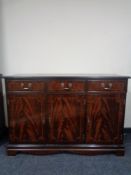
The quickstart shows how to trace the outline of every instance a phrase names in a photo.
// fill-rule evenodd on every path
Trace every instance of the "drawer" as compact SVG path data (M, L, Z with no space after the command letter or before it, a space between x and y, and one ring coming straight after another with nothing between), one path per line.
M88 91L125 91L126 89L126 82L123 80L89 80L87 84L87 87Z
M45 83L42 81L23 80L8 80L6 84L7 90L10 91L40 91L44 90L45 86Z
M74 92L72 91L76 92L80 92L85 90L85 82L83 81L74 81L62 80L64 81L60 80L51 80L53 81L49 81L47 85L48 91L69 91Z

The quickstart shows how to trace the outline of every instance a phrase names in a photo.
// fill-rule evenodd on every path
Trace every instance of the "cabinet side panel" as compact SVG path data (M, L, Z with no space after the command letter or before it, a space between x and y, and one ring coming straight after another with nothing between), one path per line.
M6 129L5 128L5 118L3 117L5 117L4 113L4 109L3 98L2 90L2 86L1 77L0 80L0 137L3 137L5 133Z

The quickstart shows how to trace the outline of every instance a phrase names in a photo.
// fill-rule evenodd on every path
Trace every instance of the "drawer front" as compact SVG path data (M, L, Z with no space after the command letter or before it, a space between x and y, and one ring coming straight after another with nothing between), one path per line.
M60 80L51 80L53 81L49 81L47 85L48 91L63 91L67 92L65 91L77 92L81 92L85 90L85 82L83 81L74 81L62 80L64 81Z
M32 81L26 80L21 81L23 80L9 80L8 82L7 80L6 86L8 91L43 91L45 87L45 83L42 81L34 81L30 80Z
M88 80L87 87L88 91L126 91L126 82L123 80L90 80L89 82Z

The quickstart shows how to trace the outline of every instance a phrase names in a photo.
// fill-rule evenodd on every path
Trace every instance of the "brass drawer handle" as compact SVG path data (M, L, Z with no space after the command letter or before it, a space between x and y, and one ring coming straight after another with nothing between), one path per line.
M29 90L32 86L32 83L28 83L28 86L26 88L24 83L21 83L21 87L25 90Z
M70 88L69 87L65 87L64 90L70 90Z
M110 90L112 88L108 87L104 87L104 90Z
M29 87L23 87L24 90L29 90Z
M101 87L103 87L105 91L106 90L110 90L112 87L112 83L108 83L108 87L105 86L105 83L101 83Z

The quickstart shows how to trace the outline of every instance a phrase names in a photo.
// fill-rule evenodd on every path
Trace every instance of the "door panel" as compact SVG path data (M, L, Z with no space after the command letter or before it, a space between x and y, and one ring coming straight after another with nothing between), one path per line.
M113 144L118 144L122 143L122 132L124 116L124 100L125 98L123 94L115 94L117 95L109 94L89 94L87 97L87 117L86 138L86 143L108 144L115 143Z
M84 122L84 96L76 95L49 95L48 98L48 108L49 126L49 143L82 143L83 124Z
M45 142L45 110L44 99L43 95L39 94L12 94L8 95L8 106L9 120L10 138L10 142L13 143L41 143Z

